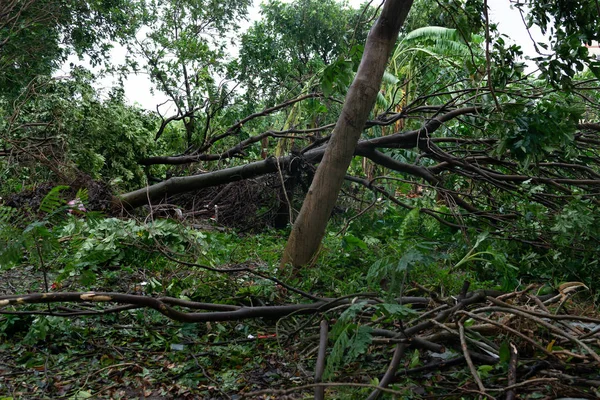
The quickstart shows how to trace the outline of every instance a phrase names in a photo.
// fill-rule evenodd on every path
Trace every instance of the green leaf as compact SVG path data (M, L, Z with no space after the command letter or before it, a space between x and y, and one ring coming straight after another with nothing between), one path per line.
M60 185L62 186L57 186L51 189L49 193L43 198L38 209L42 212L49 214L56 212L58 208L63 207L66 203L66 201L60 197L61 192L69 188L69 186Z
M342 247L345 249L352 250L358 248L364 250L368 250L368 247L366 243L362 240L352 235L348 234L343 237L342 242Z
M420 365L420 353L418 349L415 349L411 357L411 360L409 364L409 368L414 368Z
M488 377L490 373L490 372L494 370L494 366L490 365L480 365L477 370L480 377L484 379Z
M406 306L398 304L383 303L376 306L379 308L383 311L385 315L394 319L402 319L407 317L416 315L417 312Z
M508 364L510 360L511 356L510 349L509 345L510 346L508 341L503 341L500 347L499 352L500 362L504 364Z

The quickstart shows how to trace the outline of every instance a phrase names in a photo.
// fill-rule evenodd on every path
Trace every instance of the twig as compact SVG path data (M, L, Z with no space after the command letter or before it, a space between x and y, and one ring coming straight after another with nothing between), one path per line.
M488 352L492 353L493 355L496 350L485 343L472 339L474 338L467 337L464 339L483 349ZM456 336L460 337L460 333L453 329L445 325L434 320L430 320L434 323L433 324L439 327L453 335ZM428 338L426 339L430 340L432 339Z
M354 220L358 218L367 212L377 204L377 197L375 196L374 200L365 208L352 217L348 218L344 225L336 234L336 237L340 235L345 234L345 233L352 222Z
M288 389L268 389L242 394L242 398L248 398L257 396L268 395L284 396L296 392L321 386L326 388L329 387L346 387L369 388L375 388L381 391L392 394L402 396L406 395L405 391L399 391L376 386L377 385L346 382L329 382L327 383L316 383L303 385Z
M487 307L479 309L478 312L484 312L495 311L515 314L530 319L554 332L557 335L566 338L571 341L575 343L587 351L596 361L596 362L600 363L600 356L592 349L580 340L556 327L549 323L533 315L520 310L514 308L502 307L497 307Z
M509 344L510 354L510 359L508 369L508 386L511 387L516 384L517 375L517 370L518 352L516 346L512 342ZM516 396L515 388L512 388L506 391L506 400L514 400Z
M593 380L577 377L579 376L568 375L563 372L544 371L540 371L540 374L547 375L554 378L540 378L543 379L548 379L565 380L573 382L582 383L586 385L596 387L600 387L600 380Z
M595 335L599 333L600 333L600 325L594 329L587 333L582 336L581 335L581 339L586 339Z
M463 285L460 293L458 299L460 300L465 299L468 293L468 290L470 286L470 281L465 280L463 283Z
M518 331L508 326L492 320L473 313L467 311L461 310L456 314L463 314L475 319L491 324L507 331L517 336L531 344L536 348L541 351L548 356L555 357L552 353L529 337Z
M464 327L461 319L458 323L459 332L459 336L461 344L461 348L467 364L474 379L477 384L479 391L485 394L486 393L486 389L481 380L475 367L473 363L467 347L465 336Z
M406 346L405 344L397 344L395 350L394 354L386 372L381 380L379 384L376 388L370 395L366 400L375 400L379 397L381 393L392 381L398 368Z
M408 325L411 325L423 319L427 318L431 315L448 308L449 307L446 303L442 305L437 307L433 309L422 314L408 322Z
M498 299L502 300L506 300L512 298L517 297L529 292L530 291L534 288L535 288L535 285L531 284L521 291L508 293L497 297Z
M285 184L285 179L283 175L281 167L279 158L278 157L276 162L278 173L282 186L282 191L284 195L285 199L287 203L289 216L289 221L290 225L294 225L294 216L292 204L289 198Z
M538 307L541 307L539 308L543 310L542 311L547 313L550 314L550 312L546 306L537 296L531 295L528 297L533 300Z
M136 366L137 364L138 363L129 362L125 363L110 365L106 367L99 369L100 370L90 372L87 376L84 382L81 386L81 387L77 390L75 398L80 393L87 384L88 381L92 374L97 375L104 370L117 368L124 367Z
M81 311L74 310L69 312L57 312L53 311L49 312L45 311L22 311L0 310L0 314L13 315L41 315L63 317L90 316L88 315L103 315L113 313L118 313L124 311L142 308L144 306L132 305L125 305L121 306L99 310L95 310Z
M514 384L515 385L504 387L506 388L498 389L489 389L490 391L499 392L505 392L518 388L523 387L527 387L530 385L534 384L543 383L554 382L560 380L557 378L535 378L529 380Z
M484 0L484 7L483 7L485 19L486 50L486 67L488 86L489 89L497 109L498 111L502 110L502 108L495 93L494 86L492 80L491 66L490 51L490 44L491 40L490 35L490 23L488 11L488 4L487 0Z
M513 308L523 312L531 315L549 319L558 320L571 320L589 322L593 323L600 324L600 319L582 316L574 315L563 315L547 314L542 312L538 312L520 307L515 306L501 301L496 298L488 296L488 300L493 303L502 307Z
M40 247L40 243L41 239L39 239L36 243L36 247L43 275L45 290L47 292L49 292L49 287L48 283L47 274L48 273ZM50 304L47 304L48 313L51 315L53 314L52 308L51 308Z

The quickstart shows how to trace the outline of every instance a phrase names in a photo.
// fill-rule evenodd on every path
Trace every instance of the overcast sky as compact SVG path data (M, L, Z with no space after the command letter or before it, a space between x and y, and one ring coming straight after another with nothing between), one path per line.
M490 0L488 3L490 7L490 17L492 21L497 22L500 32L506 34L510 40L522 46L525 55L531 56L535 56L533 44L525 28L518 10L511 9L510 0ZM150 90L151 84L147 76L143 74L129 76L125 83L125 96L132 104L136 103L147 109L156 110L156 105L164 103L166 99L161 93L151 94ZM262 0L255 0L254 5L249 13L249 21L241 25L246 29L255 20L259 17L259 5ZM126 50L117 45L112 51L113 62L118 64L124 62ZM114 84L111 78L101 81L99 86L107 89ZM348 3L354 7L359 7L365 0L349 0ZM78 61L76 58L72 58L65 64L68 66L70 62L85 65L86 63ZM538 41L541 37L540 32L532 28L532 33ZM161 108L162 113L169 113L169 109ZM68 67L65 67L62 72L68 74Z

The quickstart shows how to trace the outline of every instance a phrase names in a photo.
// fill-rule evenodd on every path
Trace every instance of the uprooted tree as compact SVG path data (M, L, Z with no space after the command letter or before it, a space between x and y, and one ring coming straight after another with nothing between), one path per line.
M246 3L172 2L177 12L164 8L162 18L152 4L133 3L122 12L140 16L135 22L152 26L144 40L132 38L133 25L126 29L120 25L124 14L112 14L109 20L94 17L108 11L87 6L74 11L49 1L59 12L46 15L38 2L8 2L2 11L2 66L22 64L16 52L21 43L51 49L71 19L95 18L103 33L84 42L73 28L72 48L61 49L36 62L33 69L2 67L2 82L14 82L3 106L9 118L3 120L3 155L19 162L6 164L11 171L37 163L49 167L33 170L40 175L52 174L68 182L73 161L86 173L114 178L125 187L140 184L144 174L156 183L115 197L114 203L129 209L162 201L172 195L268 174L279 175L285 188L282 197L291 221L296 221L282 263L305 264L313 257L338 192L342 174L349 184L362 185L402 207L411 208L416 204L398 197L394 182L406 182L424 189L430 201L419 204L420 211L454 228L479 230L544 248L578 239L566 250L586 254L586 241L596 241L595 233L581 237L574 233L597 225L594 216L598 186L597 153L597 62L585 46L598 38L596 3L588 1L575 11L558 1L549 6L533 0L518 5L525 20L555 34L537 45L539 74L524 74L518 46L508 44L489 21L486 2L440 2L434 11L417 3L408 15L408 26L418 28L394 38L412 2L387 2L382 10L370 8L353 11L339 7L335 2L302 2L300 7L274 2L263 6L264 20L257 22L242 38L240 59L225 65L225 41L214 38L214 33L242 14ZM129 60L123 69L145 69L174 106L175 114L144 114L125 105L122 91L113 92L109 101L95 100L90 75L78 70L68 82L33 80L26 72L47 70L70 50L83 53L90 50L99 63L109 36L118 38L142 58ZM49 43L28 41L21 26L41 27L35 22L50 18L52 35L38 35ZM347 168L351 156L340 157L337 178L327 170L338 141L347 142L345 152L354 154L354 167ZM302 172L314 183L307 193L294 193L294 181L287 178ZM228 73L236 84L215 83L214 73ZM372 18L379 16L365 47L361 44ZM134 127L134 133L122 136L122 126ZM306 195L299 219L294 210ZM215 16L204 11L217 6ZM165 149L179 154L158 155ZM365 95L359 85L371 86ZM319 164L314 181L313 166Z
M487 393L470 360L475 356L487 364L497 364L501 351L492 339L501 332L518 337L525 353L549 357L536 381L516 382L516 351L512 346L506 360L510 385L496 390L508 395L521 385L566 379L550 374L570 368L585 375L600 361L589 339L598 331L585 332L563 322L598 323L596 319L559 313L573 291L593 285L599 242L600 139L598 62L585 47L600 39L597 1L573 2L529 0L517 4L526 23L551 33L549 40L537 44L536 72L525 73L520 47L508 44L489 18L487 1L438 0L436 8L426 1L386 0L380 7L346 8L333 1L269 2L263 6L263 18L242 35L239 59L227 58L228 35L233 35L250 2L191 0L116 2L114 6L84 1L29 0L4 2L0 7L0 109L7 116L0 121L0 162L5 185L19 191L27 179L67 184L81 180L80 171L107 180L121 192L110 198L115 209L128 210L170 202L175 195L269 175L279 182L279 200L293 228L280 264L305 265L313 260L341 190L355 201L352 219L383 200L411 212L431 219L468 238L479 236L467 259L486 236L513 244L521 259L541 257L570 269L563 276L583 281L560 287L557 297L532 295L532 286L520 292L467 291L443 298L414 285L430 296L393 298L393 307L369 294L326 299L298 289L250 264L219 268L197 264L197 253L181 243L178 231L166 222L162 226L181 254L159 242L154 233L132 221L109 220L85 226L101 252L77 252L77 269L62 272L92 276L88 267L109 266L111 241L134 236L141 251L158 252L168 261L206 272L236 276L244 281L263 280L295 296L292 304L255 306L208 303L180 298L106 292L60 292L37 294L0 296L0 314L19 314L14 308L33 304L76 303L82 307L23 311L65 317L106 314L141 308L151 308L171 319L184 322L228 321L252 318L289 318L334 312L338 305L371 320L369 326L355 326L355 339L361 332L363 351L372 339L397 346L388 371L370 398L376 398L397 372L401 358L411 346L440 352L448 336L459 340L461 355L451 362L467 362L480 393ZM109 65L103 72L145 72L169 101L154 113L128 106L119 87L102 99L94 88L95 77L83 68L74 69L68 78L46 78L69 53L90 55L94 63L104 62L111 39L117 39L137 56L118 67ZM62 212L58 187L42 200L43 220L27 225L23 213L0 206L1 257L37 262L46 280L48 267L44 256L73 238L57 239L48 228L51 219ZM544 338L532 338L514 329L523 323L549 332ZM413 314L403 304L430 308L399 329L394 323ZM482 323L469 326L482 340L466 343L466 318ZM322 324L319 348L324 357L327 346L327 326ZM355 195L358 187L372 192L368 202ZM399 245L401 257L423 257ZM220 191L203 209L219 205ZM582 361L575 366L568 365L565 356ZM571 348L552 350L555 341ZM325 362L320 355L316 370L321 370ZM503 260L503 268L512 268L511 260ZM143 25L145 38L134 31ZM591 381L575 380L583 388ZM291 339L302 327L288 332ZM117 306L92 307L106 302ZM228 77L218 84L217 75Z
M470 227L544 248L551 248L554 235L594 224L598 185L597 152L599 124L597 114L597 83L593 74L597 72L598 61L589 56L585 44L599 37L590 25L583 26L584 42L570 40L572 52L562 37L581 38L574 16L558 3L549 10L531 0L529 18L545 30L550 23L543 15L554 14L554 30L562 33L549 44L557 53L541 54L536 60L542 73L539 78L523 74L519 47L507 45L490 24L485 3L464 13L466 21L453 20L454 28L422 28L403 35L391 55L385 74L368 70L388 58L388 50L377 37L385 25L387 13L394 11L400 24L411 2L387 2L365 48L362 67L354 75L351 56L324 63L320 73L323 92L315 92L315 79L296 91L296 97L253 113L226 128L204 137L202 145L177 156L147 158L140 161L145 165L177 165L244 158L259 145L264 152L275 139L278 144L269 158L197 175L177 177L119 196L117 202L127 208L134 208L179 193L271 173L289 172L299 165L320 165L297 218L283 260L298 265L307 264L313 257L338 192L337 175L370 188L406 208L415 207L400 200L388 189L392 180L407 180L424 187L437 200L420 211L461 230ZM330 162L341 140L345 143L345 151L369 160L377 169L377 176L365 169L360 177L348 175L349 158L340 157ZM288 109L283 129L262 129L259 120ZM472 26L477 15L487 22L479 35L461 24ZM380 86L378 76L384 75L381 91L368 90L366 94L356 88L361 84ZM597 21L598 14L590 1L586 23ZM337 96L353 80L342 107L337 105ZM340 109L338 123L322 109ZM586 245L579 241L571 250L585 252ZM451 6L440 2L440 10L451 15ZM229 147L220 144L236 138L246 137ZM328 166L339 162L338 174L330 173ZM567 215L574 212L581 216L569 223ZM355 146L352 130L362 133ZM306 122L298 117L302 112L311 116ZM291 144L293 149L289 155L280 154ZM596 241L594 235L580 239ZM527 222L537 220L537 229ZM575 77L575 71L589 69Z

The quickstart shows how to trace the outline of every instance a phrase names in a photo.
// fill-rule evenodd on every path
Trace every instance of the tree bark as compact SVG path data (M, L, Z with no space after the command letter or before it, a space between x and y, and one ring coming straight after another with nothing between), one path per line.
M383 74L397 38L400 29L412 5L413 0L386 0L381 14L369 33L360 65L354 80L347 94L343 108L322 161L319 166L287 243L281 263L282 267L288 263L297 266L307 265L315 255L320 245L330 215L334 207L363 128L374 105L381 86Z

